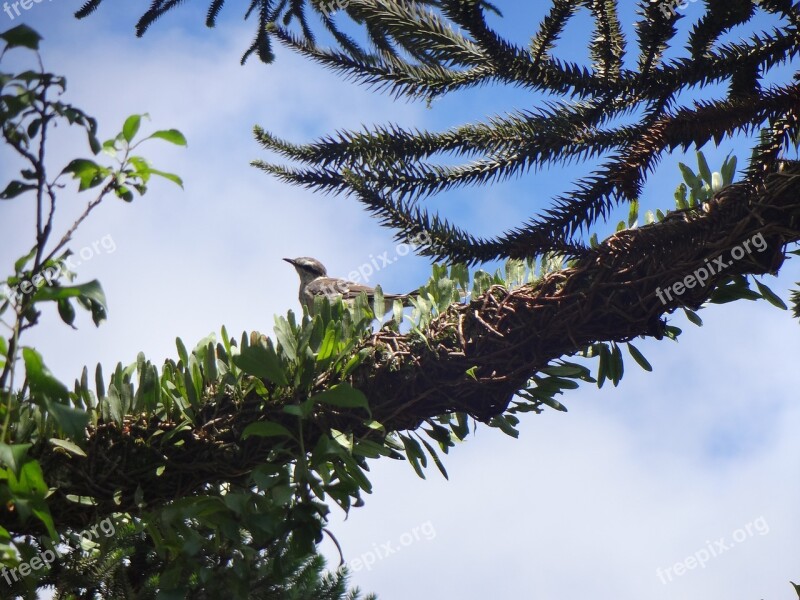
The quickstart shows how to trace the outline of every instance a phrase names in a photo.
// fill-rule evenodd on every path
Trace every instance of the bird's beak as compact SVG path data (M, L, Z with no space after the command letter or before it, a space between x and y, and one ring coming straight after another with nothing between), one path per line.
M293 266L295 265L295 261L292 259L288 258L284 258L281 260L283 260L293 265Z

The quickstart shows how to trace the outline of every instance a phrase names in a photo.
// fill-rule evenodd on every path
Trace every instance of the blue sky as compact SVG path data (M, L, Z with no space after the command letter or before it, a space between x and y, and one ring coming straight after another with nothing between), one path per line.
M795 399L799 376L790 352L800 340L797 322L765 302L741 302L700 311L706 326L698 329L676 314L670 321L685 330L679 342L646 340L637 343L656 370L645 374L630 359L620 388L584 386L563 399L570 412L526 416L517 441L484 427L446 458L450 482L431 469L426 482L418 479L408 464L380 461L373 464L374 493L345 520L337 513L330 524L349 560L363 560L352 581L385 600L499 597L549 599L596 597L705 600L710 597L791 599L789 579L800 580L797 564L800 492L798 485L800 409ZM273 315L297 308L296 274L281 258L308 254L323 260L332 274L345 275L385 252L397 255L391 232L382 228L350 198L321 196L282 184L248 165L253 158L268 158L251 136L255 124L297 142L338 130L385 122L436 130L531 106L541 97L513 88L483 88L435 101L430 109L340 81L320 67L278 48L278 61L269 67L252 60L240 68L239 58L252 39L254 23L242 23L239 8L225 8L216 31L203 27L205 5L194 2L163 18L140 40L132 32L143 3L106 2L89 20L77 21L70 16L81 4L71 0L44 0L13 21L0 11L0 30L23 22L42 32L45 67L68 78L68 100L97 117L104 137L114 135L128 114L148 112L153 119L142 128L179 128L190 141L186 149L155 143L141 151L159 167L182 175L186 190L156 182L146 196L130 205L109 201L79 230L71 247L78 253L101 239L113 239L113 251L85 251L78 281L101 280L109 301L109 320L98 329L82 314L73 332L50 313L23 341L40 349L52 371L68 381L99 361L108 372L118 360L130 364L140 350L157 363L173 355L176 335L190 345L225 324L234 336L245 330L272 331ZM480 235L496 234L520 223L570 186L587 168L573 165L490 186L440 195L431 204ZM31 204L19 200L0 205L0 264L9 265L30 246L34 230ZM429 260L408 254L371 278L389 291L413 290L429 276ZM645 208L672 209L678 159L695 165L693 155L668 157L648 183L641 201ZM524 43L543 9L539 3L498 2L507 14L494 25L518 43ZM88 153L83 136L61 130L53 139L51 170ZM722 539L729 549L667 582L664 572ZM567 34L557 56L578 61L586 56L586 18ZM63 231L86 202L69 188L60 200L58 228ZM789 260L778 277L764 280L785 299L798 274L796 261ZM744 166L750 149L740 141L705 150L713 169L733 149ZM5 182L15 171L10 154L0 149L0 179ZM396 550L364 569L363 558L380 553L387 543ZM3 71L23 65L21 53L4 58ZM335 565L335 548L326 539L322 549ZM683 11L690 18L702 10L697 2ZM629 7L622 23L630 25L634 13ZM607 229L625 216L622 209Z

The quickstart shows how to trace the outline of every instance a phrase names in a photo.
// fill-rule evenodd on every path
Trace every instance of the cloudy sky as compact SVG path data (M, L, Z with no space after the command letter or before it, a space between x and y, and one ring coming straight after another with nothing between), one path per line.
M644 374L630 359L620 388L585 386L563 399L570 412L526 416L517 441L483 426L446 459L450 481L431 470L425 482L406 463L382 461L373 464L374 493L346 519L335 513L331 525L354 572L353 583L385 600L492 597L549 599L604 598L789 600L795 596L787 580L800 581L799 540L800 407L797 402L798 371L786 350L800 343L800 328L790 315L764 302L741 302L700 311L706 326L698 329L676 314L670 321L685 330L679 342L638 341L656 371ZM189 6L161 19L142 40L133 36L133 25L146 2L107 2L91 19L75 21L76 0L44 0L12 19L0 12L0 31L23 22L42 32L45 68L68 78L67 100L97 117L104 138L116 134L128 114L148 112L152 119L142 129L179 128L190 141L186 149L155 142L141 150L157 167L183 176L185 189L160 181L131 205L109 199L78 232L71 246L81 260L78 282L99 278L109 300L109 320L96 329L84 314L72 331L49 312L23 342L40 349L52 371L69 382L84 366L130 364L140 350L157 363L175 355L175 336L191 344L224 325L237 337L244 329L271 332L273 316L297 308L295 272L280 258L307 255L322 259L332 274L345 275L385 252L396 257L391 232L381 228L353 199L325 197L282 184L248 165L255 158L268 158L251 136L255 124L297 142L335 131L388 122L436 130L535 104L538 98L513 89L488 88L439 100L431 106L400 101L339 80L322 68L280 49L276 64L238 63L256 25L242 22L239 7L224 10L216 31L203 27L204 5ZM431 204L480 235L496 234L521 222L586 170L574 165L491 186L438 197ZM32 245L34 226L31 202L17 201L0 205L0 262L6 269ZM428 278L429 260L408 254L372 277L388 291L412 290ZM507 13L494 24L515 41L525 41L543 8L507 0L498 3ZM641 202L647 207L673 208L672 193L679 180L675 156L651 178ZM50 165L54 172L75 156L89 156L84 137L62 130L54 137ZM559 56L576 61L586 56L587 19L580 19ZM70 187L60 200L58 225L63 231L87 202ZM744 140L705 150L713 168L732 150L744 165L749 153ZM791 259L778 277L764 281L786 299L799 270ZM17 167L7 151L0 149L0 188ZM27 64L24 52L9 53L0 68L7 72ZM328 540L321 547L334 565L339 558ZM685 11L689 18L701 8L691 3ZM634 21L630 6L622 22Z

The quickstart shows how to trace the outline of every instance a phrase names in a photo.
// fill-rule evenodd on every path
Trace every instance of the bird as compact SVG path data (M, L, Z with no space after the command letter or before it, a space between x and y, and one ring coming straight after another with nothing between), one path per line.
M327 296L330 300L340 296L345 303L352 304L359 295L364 291L372 307L376 290L374 288L343 279L327 276L327 268L318 260L311 257L299 257L297 258L283 258L283 260L294 266L300 278L299 299L301 304L307 307L310 314L314 315L314 298L320 296ZM392 294L384 293L384 314L392 310L395 300L400 300L404 306L411 306L410 300L411 294Z

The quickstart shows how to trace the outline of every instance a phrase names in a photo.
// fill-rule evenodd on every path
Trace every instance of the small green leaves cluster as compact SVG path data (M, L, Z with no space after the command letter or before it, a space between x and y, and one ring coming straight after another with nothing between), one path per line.
M112 167L103 166L91 159L74 159L62 171L71 174L79 183L79 191L84 191L106 183L116 196L128 203L134 200L133 190L140 195L146 194L148 181L154 175L164 178L182 187L183 183L180 176L154 168L144 157L130 154L142 143L151 139L160 139L176 145L187 146L186 138L177 130L173 129L156 131L141 140L134 142L143 118L149 118L149 114L133 114L126 119L120 132L115 137L102 142L102 152L116 161L116 166Z
M725 159L719 172L712 172L705 157L703 152L698 150L696 154L698 174L683 162L679 162L678 166L684 180L677 188L674 195L677 210L684 210L700 207L711 199L713 195L733 182L736 175L737 157L729 154ZM635 228L638 222L640 206L638 200L634 200L629 203L628 220L617 223L616 232L629 228ZM663 221L667 217L663 211L657 208L655 212L648 210L644 216L645 225ZM591 234L590 245L596 248L599 244L597 234Z
M701 206L706 203L718 192L725 187L732 184L736 173L737 158L729 154L725 159L719 172L711 172L704 154L700 151L696 152L699 173L695 174L693 170L681 161L679 167L684 180L678 187L675 193L676 206L678 210L682 210Z

